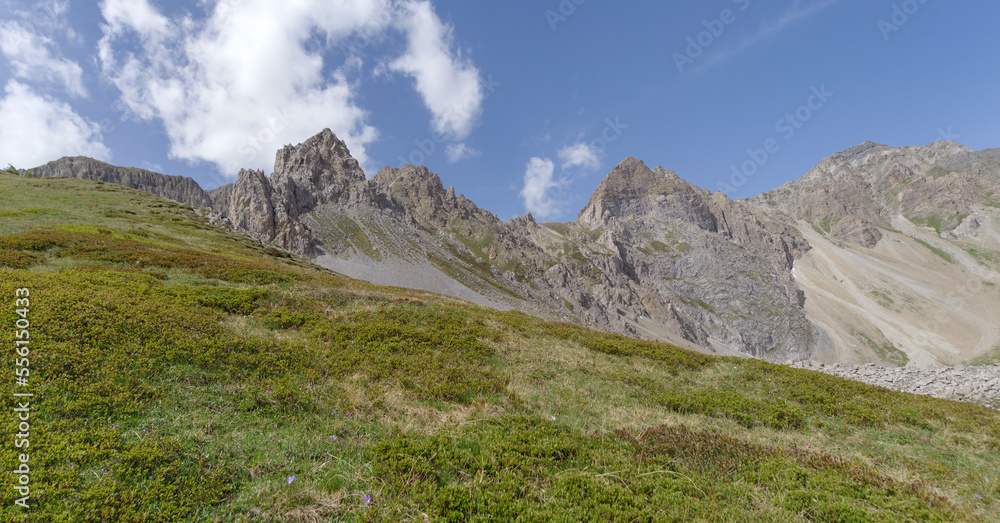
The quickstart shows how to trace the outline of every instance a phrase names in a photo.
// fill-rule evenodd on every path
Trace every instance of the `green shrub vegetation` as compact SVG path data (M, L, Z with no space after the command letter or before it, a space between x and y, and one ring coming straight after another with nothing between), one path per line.
M830 233L836 225L842 219L838 217L836 218L825 217L819 220L819 227L822 233Z
M82 180L0 177L0 340L4 345L2 369L14 369L14 289L30 288L31 502L27 513L13 504L18 494L8 486L0 491L0 521L378 521L996 521L1000 517L1000 413L979 406L909 395L763 361L702 355L661 343L627 338L511 312L490 311L452 298L346 280L292 255L211 228L192 209L134 191ZM0 465L9 472L17 466L14 382L9 375L0 381L3 424Z
M927 173L931 176L936 179L950 174L955 171L944 168L940 166L936 166Z
M939 215L932 215L925 217L909 217L910 221L915 224L922 227L931 227L939 236L945 230L953 229L963 222L968 216L968 214L960 214L948 217L943 217Z
M906 365L909 361L909 356L904 352L900 350L892 343L883 337L884 341L882 344L877 342L869 336L863 333L855 333L856 337L863 342L873 350L877 356L887 363L893 365L901 367Z
M918 238L914 238L919 244L925 247L933 253L944 260L949 263L955 263L955 262L951 255L944 251L932 245L925 241Z

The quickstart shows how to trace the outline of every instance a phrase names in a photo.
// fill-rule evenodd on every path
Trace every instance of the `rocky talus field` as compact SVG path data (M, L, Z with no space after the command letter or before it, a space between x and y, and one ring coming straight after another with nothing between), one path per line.
M881 367L874 364L859 365L839 364L828 365L813 362L788 363L793 367L816 371L831 375L859 381L872 385L905 392L948 399L978 403L989 408L1000 409L1000 364L973 366L914 368Z

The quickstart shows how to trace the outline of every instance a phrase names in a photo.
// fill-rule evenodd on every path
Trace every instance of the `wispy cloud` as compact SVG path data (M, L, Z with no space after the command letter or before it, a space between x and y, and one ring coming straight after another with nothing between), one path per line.
M60 98L63 93L77 103L88 97L82 66L65 57L60 48L60 42L76 45L82 41L68 24L67 15L69 2L65 0L44 0L39 2L6 3L0 7L0 68L8 67L10 75L0 95L0 121L14 124L0 127L0 162L29 168L62 156L84 155L104 160L111 159L111 152L103 143L103 126L81 116L68 101Z
M456 144L449 144L446 148L449 163L455 163L465 159L477 157L481 155L481 152L463 143Z
M767 40L775 38L790 28L807 20L825 10L844 1L842 0L821 0L810 2L802 0L793 0L792 6L776 17L761 22L756 31L743 38L731 46L707 55L694 70L699 71L706 71L739 55Z
M63 88L71 95L77 97L84 97L88 94L82 82L83 70L78 64L59 55L52 40L46 36L35 32L20 23L9 21L0 21L0 50L10 63L13 75L22 80L47 81L58 85Z
M468 136L481 112L485 95L479 80L479 71L471 61L455 48L453 28L440 20L430 2L409 0L401 3L397 23L407 35L408 45L406 54L389 63L390 69L411 76L415 82L415 87L433 116L433 126L435 131L457 140L463 140Z

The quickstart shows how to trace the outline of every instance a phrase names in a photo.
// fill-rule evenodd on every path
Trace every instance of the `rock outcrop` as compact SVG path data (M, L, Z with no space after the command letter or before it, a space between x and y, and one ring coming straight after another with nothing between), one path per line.
M110 183L148 192L169 199L198 208L212 207L211 198L193 179L186 177L166 175L142 169L116 166L90 158L89 157L65 157L28 170L36 176L45 177L56 177L79 178Z
M218 188L209 195L214 208L236 227L246 231L259 240L273 243L288 251L307 256L314 256L315 238L303 218L320 204L348 204L372 200L371 192L365 182L365 175L345 144L327 128L298 146L286 146L276 154L274 173L268 179L262 171L241 170L234 184Z
M680 330L688 340L707 345L717 344L759 357L776 358L781 355L804 359L822 339L822 332L809 323L801 310L803 296L790 275L794 260L810 247L793 228L763 221L750 209L723 196L693 186L662 166L650 170L642 161L629 157L611 171L579 214L578 223L582 229L604 229L598 240L613 255L601 261L601 254L594 254L609 281L595 286L601 291L596 303L607 302L608 308L625 310ZM761 307L767 308L769 314L760 314Z

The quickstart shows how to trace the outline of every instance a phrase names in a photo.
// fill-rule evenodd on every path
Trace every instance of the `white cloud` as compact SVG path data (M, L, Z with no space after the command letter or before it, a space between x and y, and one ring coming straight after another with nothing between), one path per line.
M145 0L132 1L124 0L107 0L101 4L102 14L112 32L116 33L128 29L132 29L146 38L163 38L170 29L170 21Z
M580 167L589 170L593 170L600 167L600 161L598 153L594 147L586 143L579 143L560 149L557 154L562 162L562 168L567 169L575 167Z
M37 34L18 22L4 20L0 25L0 50L10 63L13 77L35 81L45 81L54 83L65 89L72 96L85 97L87 93L82 81L82 69L77 63L62 57L54 56L52 39L43 35Z
M215 3L207 20L195 20L189 17L171 19L162 14L146 0L106 0L100 5L106 21L98 55L104 72L122 92L122 100L133 116L163 122L170 144L170 157L194 161L211 161L226 175L234 176L239 167L271 170L274 151L289 143L298 143L328 126L349 145L354 156L365 166L368 160L366 146L378 137L376 129L366 123L367 113L355 103L356 86L349 77L361 64L353 55L337 70L323 60L324 46L356 46L357 42L391 26L392 7L389 0L322 1L222 0ZM132 53L136 36L139 48Z
M446 148L449 163L455 163L461 160L480 156L481 152L462 143L456 144L449 144Z
M62 157L82 155L106 161L110 160L112 154L103 143L100 126L81 117L66 103L36 94L27 86L11 79L5 87L5 96L0 103L0 162L24 168L31 168Z
M397 24L407 33L408 47L406 54L389 63L390 69L411 76L416 82L416 88L432 115L433 128L439 133L454 140L462 140L467 137L480 114L485 96L479 78L479 72L472 62L457 52L453 53L453 28L441 22L429 1L408 0L399 4L400 10L397 15Z
M552 190L563 186L565 182L554 179L555 165L549 158L532 157L527 165L524 180L524 185L519 195L527 210L537 218L544 218L556 214L559 210L559 202L550 194Z
M100 5L105 21L97 55L104 74L122 91L121 100L131 116L164 124L172 158L214 163L223 174L233 176L240 167L271 169L274 151L289 143L298 143L328 126L350 146L353 155L369 170L367 147L379 137L356 97L365 62L360 55L371 43L380 42L389 31L401 31L406 37L406 51L399 57L382 61L375 71L402 73L414 79L416 88L431 114L432 128L447 142L448 159L454 162L480 154L463 143L480 114L485 96L476 66L453 47L453 27L440 21L429 0L299 0L281 3L270 0L220 0L204 4L211 10L205 20L185 16L167 17L147 0L104 0ZM344 63L330 63L326 56L333 47L345 53Z
M26 24L36 29L36 31L51 36L61 34L74 45L83 45L83 39L69 24L67 15L69 8L69 0L47 0L28 2L17 2L13 0L5 0L6 5L0 8L0 12L5 8L11 14L11 18L19 18Z

